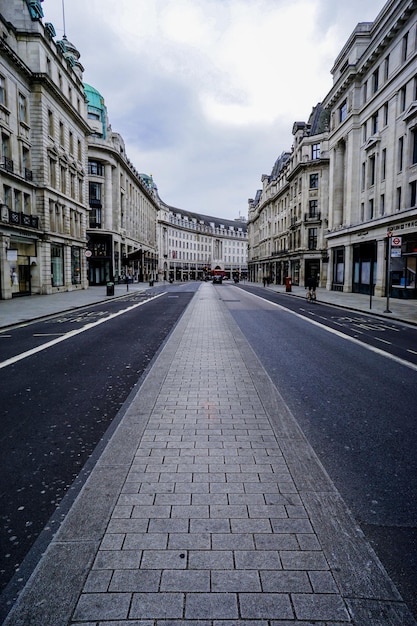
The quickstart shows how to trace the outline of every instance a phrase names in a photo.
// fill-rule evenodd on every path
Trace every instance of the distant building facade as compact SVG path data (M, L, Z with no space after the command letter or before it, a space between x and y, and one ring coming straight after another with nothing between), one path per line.
M88 247L88 279L90 285L102 285L108 282L129 280L144 281L156 279L158 266L157 237L157 226L159 202L156 188L150 176L139 173L127 157L124 142L120 134L113 132L109 123L104 99L98 91L89 85L84 84L87 101L87 113L91 132L88 139L88 189L89 219L87 227Z
M270 175L262 175L263 186L254 199L249 200L248 222L249 238L249 258L248 263L250 280L257 282L265 281L282 285L289 276L293 284L304 284L306 278L312 276L317 277L322 285L326 285L328 261L327 248L324 234L328 225L329 164L328 143L328 113L319 103L313 110L307 123L303 122L295 122L293 126L294 142L291 151L282 153L275 163Z
M161 201L160 205L159 228L159 278L163 280L202 280L209 277L215 272L221 273L228 278L247 278L247 225L245 219L227 220L182 210L178 208L172 207Z
M87 141L88 129L82 78L83 68L79 61L79 56L65 39L54 42L55 32L51 24L43 25L41 3L36 1L15 0L11 2L2 0L0 19L0 128L1 138L0 185L0 298L36 293L49 294L55 291L85 288L87 284L85 249L88 212L86 203L87 187Z
M249 272L252 280L260 281L265 275L275 282L283 283L287 274L295 284L302 284L307 276L318 272L321 286L340 291L386 295L388 291L393 297L416 298L417 217L417 6L414 0L389 0L373 23L359 23L338 56L332 69L333 87L313 113L306 125L296 122L293 127L294 143L291 150L278 159L270 176L262 176L263 187L249 203ZM315 127L314 120L319 110L322 124Z

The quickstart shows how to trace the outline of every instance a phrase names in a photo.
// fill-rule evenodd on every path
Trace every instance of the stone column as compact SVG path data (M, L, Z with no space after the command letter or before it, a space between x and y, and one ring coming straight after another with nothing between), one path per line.
M335 159L334 160L334 170L333 174L334 178L333 197L333 220L332 224L334 228L343 224L344 187L344 178L345 174L344 170L345 166L345 142L341 140L336 146L334 150Z
M112 187L112 166L108 163L104 165L105 176L104 187L103 210L103 228L107 230L112 230L112 210L113 206Z

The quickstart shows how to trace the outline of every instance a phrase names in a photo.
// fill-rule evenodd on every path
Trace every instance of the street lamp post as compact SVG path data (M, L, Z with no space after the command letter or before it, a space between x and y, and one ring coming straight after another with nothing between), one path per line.
M386 291L387 289L386 298L386 306L385 313L390 313L392 312L389 307L390 301L391 279L391 259L392 237L393 232L391 228L387 232L388 243L387 256L387 262L386 267L387 265L386 276Z

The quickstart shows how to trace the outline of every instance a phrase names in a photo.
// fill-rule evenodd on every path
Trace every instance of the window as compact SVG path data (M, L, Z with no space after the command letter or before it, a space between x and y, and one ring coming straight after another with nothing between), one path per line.
M365 122L362 127L362 134L363 142L366 142L367 138L367 122Z
M372 116L372 133L373 135L377 134L378 130L378 112Z
M369 186L373 186L375 183L375 168L376 162L375 155L371 155L369 158L369 165L368 172L369 178L368 180Z
M368 219L373 219L374 215L374 199L370 199L369 201L368 208Z
M27 102L26 97L19 93L18 100L18 106L19 122L23 123L27 123Z
M403 136L399 138L398 143L398 172L401 172L403 169L403 163L404 143L404 138Z
M319 184L318 172L314 174L310 174L310 189L313 189L318 188Z
M361 172L361 191L364 191L365 189L365 182L366 170L366 166L365 162L362 163Z
M411 139L412 145L411 145L412 165L413 165L417 164L417 128L416 128L412 130Z
M396 193L396 210L399 211L401 210L402 192L402 188L400 187L398 187Z
M74 139L73 134L70 130L69 135L69 151L72 156L74 152Z
M312 147L312 160L315 160L320 158L320 144L313 144Z
M61 165L60 172L61 192L64 194L66 194L66 169L63 165L62 167Z
M50 157L49 162L49 182L51 187L55 188L56 186L56 161Z
M389 112L388 103L385 103L383 108L384 122L384 126L387 126L388 124L388 118Z
M408 51L408 39L409 33L407 32L403 37L402 42L402 46L401 57L403 62L407 59Z
M89 196L90 206L92 203L96 206L99 201L101 207L101 197L102 185L99 183L91 182L90 180L89 185Z
M104 167L102 163L97 161L89 160L88 165L88 171L90 175L104 176Z
M48 110L48 132L49 136L53 137L54 135L54 121L53 112L50 110Z
M311 250L316 250L317 248L317 228L309 228L308 231L308 249Z
M400 111L403 112L404 112L406 105L406 86L403 86L400 90Z
M309 203L309 216L310 218L314 218L318 216L318 201L316 200L310 200Z
M362 92L362 101L364 105L367 101L367 83L366 81L363 85Z
M379 210L380 216L384 216L385 212L385 194L382 194L380 197L380 206Z
M4 77L0 75L0 105L6 106L6 84L5 79Z
M344 121L346 119L347 115L347 101L345 100L341 105L339 109L339 121L340 123Z
M10 157L10 139L8 134L2 132L1 137L1 155L3 163L4 165L4 159Z
M375 70L372 76L372 87L373 93L376 93L379 87L379 68Z
M17 214L18 213L22 211L22 194L19 190L15 190L14 193L14 210Z
M61 121L59 124L59 135L60 145L63 146L64 146L64 125Z
M381 156L381 180L385 180L386 178L386 170L387 154L386 149L385 147L382 151Z
M385 82L388 78L389 74L389 63L390 59L389 55L385 58L384 63L384 76Z
M412 181L410 184L410 207L415 207L417 202L416 194L417 186L417 181Z

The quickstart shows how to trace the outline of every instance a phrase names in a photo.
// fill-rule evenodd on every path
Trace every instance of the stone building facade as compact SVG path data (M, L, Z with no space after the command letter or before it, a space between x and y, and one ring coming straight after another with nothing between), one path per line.
M150 177L139 173L128 158L122 137L111 130L103 97L92 87L83 83L83 69L77 49L65 36L57 42L53 25L45 22L40 0L0 0L0 123L1 143L0 176L0 299L33 294L49 294L62 290L68 291L118 280L149 280L157 277L158 263L157 243L158 195Z
M330 268L327 285L329 289L386 295L388 284L393 297L416 297L417 215L417 2L410 0L389 0L373 23L359 23L338 56L332 69L333 86L322 103L331 113L329 140L330 162L330 201L331 207L327 239Z
M262 176L263 187L249 203L249 269L252 280L261 280L265 274L274 282L283 283L287 274L298 285L311 273L319 272L320 285L335 290L416 299L417 220L417 4L414 0L389 0L372 23L359 23L339 54L332 69L333 86L320 105L323 126L314 129L314 111L306 126L297 122L293 126L294 146L279 158L270 176ZM316 250L313 255L314 228L317 228ZM316 223L300 223L308 217ZM314 201L317 201L317 215L314 214Z
M91 131L88 141L88 188L89 220L87 226L88 248L88 279L90 285L102 285L108 282L129 280L144 281L156 279L158 266L157 239L157 225L159 206L157 191L151 177L138 172L127 156L124 141L120 134L113 132L110 126L104 99L98 91L89 85L84 84L87 101L87 113Z
M228 220L186 211L170 206L161 201L160 205L159 228L159 279L180 281L185 280L202 280L210 277L215 273L219 273L228 278L246 279L247 275L247 225L245 219Z
M293 126L293 145L291 151L282 153L275 163L270 175L262 175L263 186L254 199L249 200L248 226L249 234L249 279L256 282L265 280L277 284L282 284L290 277L293 284L304 284L306 277L315 276L321 285L326 285L328 262L325 234L328 225L329 195L328 112L319 104L313 110L307 123L303 122L295 122Z
M0 122L1 144L0 175L0 298L36 293L48 294L60 290L71 290L87 287L85 248L88 213L86 201L87 189L87 141L88 129L82 77L83 69L78 55L66 39L54 42L55 31L52 25L42 23L43 16L40 1L1 0L0 7Z

